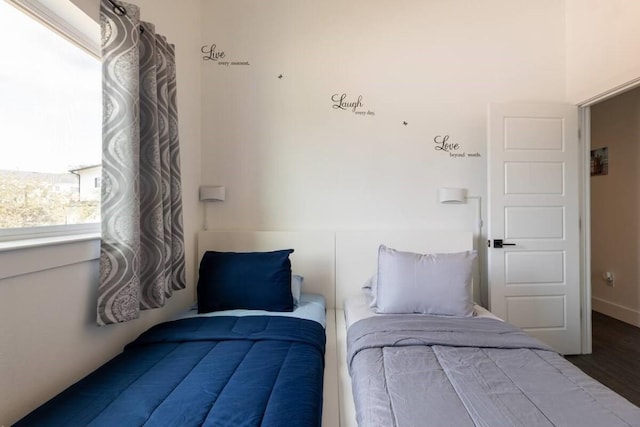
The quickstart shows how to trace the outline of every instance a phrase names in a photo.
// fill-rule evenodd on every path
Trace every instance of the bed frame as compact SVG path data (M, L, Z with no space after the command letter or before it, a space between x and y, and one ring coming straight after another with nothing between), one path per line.
M293 248L295 252L291 253L292 272L304 276L303 291L324 295L327 305L325 363L323 393L323 406L322 423L323 427L339 427L339 413L337 367L337 352L335 310L335 238L332 232L287 232L255 231L200 231L197 240L198 247L197 266L206 250L238 252L268 251Z
M296 250L291 256L292 272L304 276L304 291L322 294L327 300L327 337L324 382L323 427L357 427L350 380L346 364L346 331L342 307L346 297L360 293L362 284L376 272L378 246L382 244L401 250L425 253L442 253L469 250L473 248L473 235L471 231L388 230L383 231L203 231L198 233L198 244L197 263L206 250L245 252L250 251L264 251L291 248Z
M338 378L340 398L340 419L339 426L344 427L357 427L355 407L352 394L352 387L347 365L346 328L343 306L345 298L352 295L359 295L362 291L360 286L377 271L377 250L380 244L399 250L421 253L444 253L465 251L473 249L473 232L445 231L386 231L364 232L358 232L342 232L336 234L336 297L338 304L336 311L336 329L338 360Z

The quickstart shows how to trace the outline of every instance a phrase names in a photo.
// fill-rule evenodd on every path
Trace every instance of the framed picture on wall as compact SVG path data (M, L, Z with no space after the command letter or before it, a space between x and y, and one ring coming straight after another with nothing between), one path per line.
M591 176L602 175L608 175L608 147L604 147L592 150L591 151L590 168L590 172Z

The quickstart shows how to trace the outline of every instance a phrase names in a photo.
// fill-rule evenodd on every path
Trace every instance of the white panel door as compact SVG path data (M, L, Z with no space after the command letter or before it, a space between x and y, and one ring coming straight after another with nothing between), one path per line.
M495 314L527 331L564 354L580 354L581 348L579 250L579 186L578 115L576 106L554 104L528 105L506 104L491 104L489 108L488 121L489 140L488 231L490 247L488 251L489 307ZM496 247L495 239L503 240L504 247Z

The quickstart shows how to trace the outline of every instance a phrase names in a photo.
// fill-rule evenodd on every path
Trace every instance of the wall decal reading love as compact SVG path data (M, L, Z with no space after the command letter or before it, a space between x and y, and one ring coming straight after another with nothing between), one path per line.
M459 143L450 141L450 135L445 135L443 136L439 135L433 138L434 144L434 148L436 151L448 153L450 157L460 158L469 157L481 157L479 152L472 153L460 152L461 146Z

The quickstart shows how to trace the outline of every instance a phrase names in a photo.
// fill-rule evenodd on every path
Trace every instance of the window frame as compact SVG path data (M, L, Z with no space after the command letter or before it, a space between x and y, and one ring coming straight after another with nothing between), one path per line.
M95 57L99 60L101 56L100 37L100 30L99 23L88 16L77 6L71 0L4 0L9 4L14 6L30 16Z
M100 34L100 24L87 15L76 5L70 0L1 0L18 9L47 27L97 59L101 59ZM74 224L18 228L0 229L0 251L36 246L45 246L77 240L81 241L100 238L101 232L101 223Z

